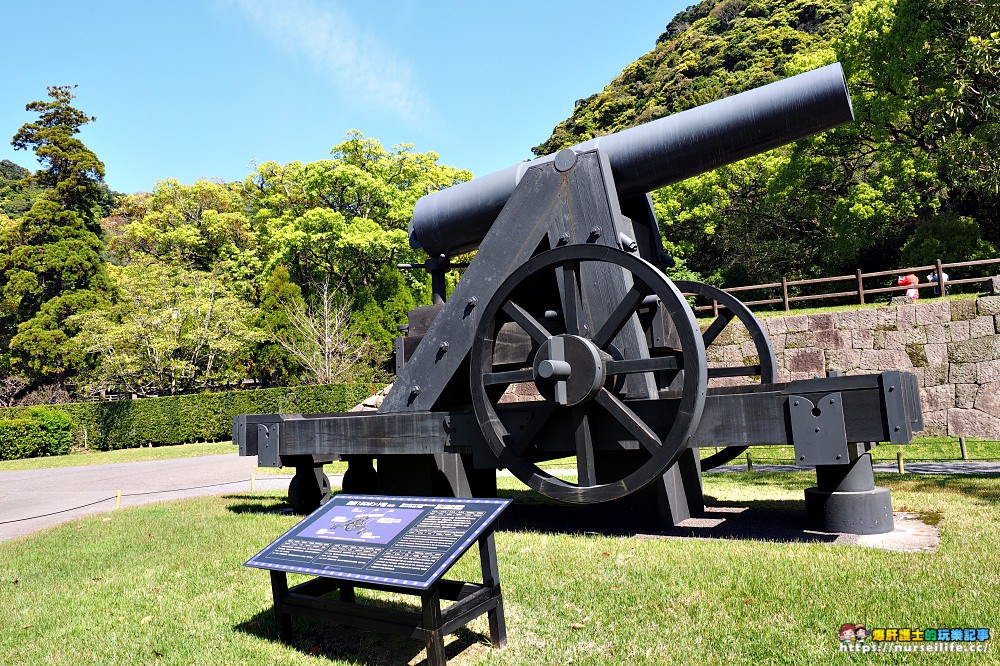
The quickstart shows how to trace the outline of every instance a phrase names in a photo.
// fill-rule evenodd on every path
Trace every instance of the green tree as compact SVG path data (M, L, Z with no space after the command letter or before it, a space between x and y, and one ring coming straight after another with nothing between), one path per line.
M75 332L67 324L67 317L98 304L111 287L102 257L99 211L107 190L101 186L105 168L96 155L75 136L82 126L94 120L70 104L74 96L70 86L48 87L49 101L30 102L25 108L39 115L38 121L23 125L11 141L16 150L33 150L43 167L27 179L43 191L11 229L9 224L0 237L0 344L11 369L30 377L36 384L64 380L79 368L80 356L73 351L70 341Z
M302 287L307 303L316 299L315 285L326 285L348 307L353 330L362 330L380 354L386 355L407 310L428 297L425 277L414 272L403 275L394 267L397 262L420 262L423 258L409 247L406 229L416 200L428 193L472 178L470 172L437 164L438 154L413 152L409 143L388 148L354 130L331 151L333 159L303 164L264 163L243 183L268 253L265 275L278 265L287 266L293 282Z
M113 213L115 219L109 249L116 258L123 262L154 260L193 270L214 272L228 276L235 292L251 300L256 299L263 283L262 271L263 265L261 239L248 212L248 204L241 184L200 180L191 185L183 185L172 178L157 182L151 194L138 194L123 198Z
M233 296L219 279L207 273L148 262L114 269L119 297L109 308L91 310L73 317L71 322L81 330L75 341L81 351L95 355L99 361L85 379L86 389L92 393L106 391L153 395L186 393L244 379L245 371L236 362L252 335L245 323L249 315L247 307Z
M302 299L301 289L291 281L286 267L279 265L273 269L263 289L260 305L253 316L249 326L258 334L247 349L245 363L249 377L256 380L260 386L289 386L299 383L304 368L278 340L295 340L297 331L288 318L287 311L301 309Z

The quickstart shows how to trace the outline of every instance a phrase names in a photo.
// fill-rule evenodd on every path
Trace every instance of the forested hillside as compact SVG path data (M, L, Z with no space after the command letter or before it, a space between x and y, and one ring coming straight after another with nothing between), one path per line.
M388 148L354 130L317 163L260 163L244 181L180 183L165 174L150 193L122 196L107 189L102 161L75 136L93 118L73 106L73 88L55 85L44 99L27 103L38 119L14 130L12 145L36 156L41 167L33 172L7 161L0 162L0 405L111 393L161 396L243 384L270 386L385 377L393 338L407 310L430 299L425 274L397 270L397 262L420 263L425 258L408 247L406 228L418 197L472 177L467 171L438 164L438 156L403 145ZM653 193L668 251L677 258L676 273L727 286L892 267L995 256L1000 245L1000 84L1000 0L705 0L673 18L649 53L627 67L604 90L577 103L573 112L535 152L542 154L840 60L848 73L856 123L684 181Z
M847 72L857 120L853 125L667 187L653 195L663 233L671 252L701 278L725 286L769 282L783 275L791 279L925 263L937 258L953 262L996 255L1000 242L1000 177L998 173L1000 101L1000 5L994 0L704 0L673 19L651 52L630 65L601 92L578 102L571 117L556 127L551 137L533 150L540 155L600 135L654 119L839 60Z

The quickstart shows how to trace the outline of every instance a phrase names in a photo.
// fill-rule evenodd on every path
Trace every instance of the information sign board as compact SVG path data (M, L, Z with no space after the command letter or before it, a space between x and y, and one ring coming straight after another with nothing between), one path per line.
M245 566L415 589L428 589L469 548L511 501L502 499L400 497L338 494L248 561Z

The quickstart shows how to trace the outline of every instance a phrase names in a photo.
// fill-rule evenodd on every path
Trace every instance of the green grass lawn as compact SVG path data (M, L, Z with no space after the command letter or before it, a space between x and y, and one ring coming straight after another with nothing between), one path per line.
M798 664L903 663L902 655L839 654L835 632L845 621L875 627L988 627L996 631L1000 593L1000 486L996 477L879 475L878 483L892 488L895 508L940 515L941 542L936 553L904 553L821 543L788 543L735 539L654 539L516 530L499 532L496 538L508 628L508 647L502 653L488 649L485 617L450 638L450 664ZM299 520L276 512L283 499L273 494L220 496L140 507L74 521L32 536L0 544L0 664L306 664L319 659L332 664L420 663L420 643L294 619L295 643L288 647L276 641L268 574L241 564ZM712 474L704 480L712 503L802 509L802 490L813 483L812 474ZM469 554L456 565L451 577L475 579L478 560ZM502 495L532 499L515 479L502 478ZM1000 664L1000 651L975 655L975 664ZM920 662L939 663L948 657L925 653ZM379 595L379 603L402 604L402 598Z

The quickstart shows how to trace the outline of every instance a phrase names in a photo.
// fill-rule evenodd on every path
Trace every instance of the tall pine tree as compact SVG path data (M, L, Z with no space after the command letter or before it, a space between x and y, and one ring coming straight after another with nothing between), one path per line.
M86 360L70 341L76 332L68 318L98 305L111 288L104 264L99 211L104 195L104 163L76 137L82 126L96 119L71 106L73 86L50 86L47 100L30 102L25 109L38 114L38 119L21 127L11 142L16 150L33 150L43 168L28 177L45 190L19 221L0 236L0 354L0 372L27 376L35 385L66 380Z

